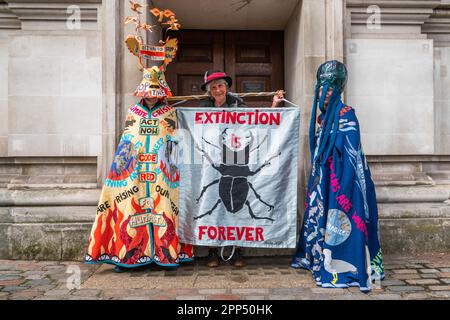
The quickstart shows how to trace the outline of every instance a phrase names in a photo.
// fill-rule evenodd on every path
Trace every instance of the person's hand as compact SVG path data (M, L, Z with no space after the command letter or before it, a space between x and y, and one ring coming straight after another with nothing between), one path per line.
M271 107L274 108L279 107L284 98L284 91L282 90L278 90L273 98L273 102Z

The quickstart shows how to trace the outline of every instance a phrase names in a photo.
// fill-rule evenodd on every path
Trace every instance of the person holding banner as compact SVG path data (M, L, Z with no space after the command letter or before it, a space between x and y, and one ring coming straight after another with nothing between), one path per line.
M107 263L115 265L115 271L120 272L133 268L154 264L167 267L176 267L182 262L193 261L193 246L180 243L177 231L178 226L179 172L177 159L178 139L176 132L177 121L175 109L168 104L167 100L172 94L165 80L164 72L166 67L175 56L177 45L176 39L167 39L154 46L144 44L141 35L129 35L125 41L131 53L138 58L140 68L143 73L143 80L133 94L141 99L128 110L125 127L101 192L97 211L88 242L85 262L89 264ZM127 17L125 24L133 22L137 25L136 30L152 27L141 23L139 17ZM148 58L152 60L163 61L162 66L145 67L143 60ZM175 19L175 15L169 10L165 10L165 16ZM162 12L154 7L150 12L154 14Z
M243 108L247 107L242 98L229 91L232 85L232 79L224 72L216 70L210 70L205 73L204 78L204 83L201 88L210 97L202 103L201 107L208 108ZM207 266L213 268L219 266L220 260L217 248L209 248L207 260ZM238 247L237 247L232 258L232 264L236 267L244 267L246 264L243 255L243 249ZM275 93L272 103L272 108L279 107L284 99L284 92L280 90Z
M341 101L341 96L347 81L347 69L343 63L334 60L326 62L319 67L317 73L317 81L312 110L310 129L310 148L312 163L312 169L308 184L304 218L296 253L290 265L294 268L304 268L310 270L317 285L328 288L344 288L358 286L363 293L371 290L373 280L381 280L385 277L380 243L376 194L369 167L361 145L360 128L355 110ZM316 118L317 105L322 113Z
M209 98L204 101L201 107L215 107L219 108L240 107L247 107L242 99L230 91L232 84L232 79L223 72L215 70L210 70L205 73L204 79L204 83L201 88L204 92L205 90ZM280 107L285 95L281 89L273 96L272 108L276 107Z

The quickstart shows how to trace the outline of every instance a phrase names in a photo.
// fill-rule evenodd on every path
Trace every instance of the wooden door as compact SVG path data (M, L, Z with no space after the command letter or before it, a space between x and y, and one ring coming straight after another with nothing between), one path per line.
M231 32L225 33L225 60L226 72L234 81L232 91L241 93L254 92L266 92L275 91L283 88L284 77L283 54L283 32L255 31L245 31ZM245 98L246 104L250 106L261 106L270 107L272 98Z
M205 93L201 89L205 71L213 69L224 70L224 36L223 32L213 31L187 30L182 30L176 34L179 44L179 49L175 61L168 66L166 73L166 80L174 95L201 95Z
M167 82L175 95L194 95L205 94L200 90L206 70L224 70L233 80L231 91L240 93L253 92L262 92L275 91L283 88L284 72L284 63L283 47L284 43L283 32L273 31L215 31L193 30L182 30L177 35L179 42L179 49L176 60L169 65L166 74ZM260 107L271 105L272 98L245 98L246 105ZM183 105L196 105L196 103L189 103Z

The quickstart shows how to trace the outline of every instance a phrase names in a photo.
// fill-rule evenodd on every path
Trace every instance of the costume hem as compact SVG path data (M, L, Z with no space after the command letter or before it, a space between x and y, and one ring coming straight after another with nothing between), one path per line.
M344 283L341 284L323 283L319 281L315 281L315 282L318 287L334 289L332 288L342 288L359 287L360 291L361 291L365 293L371 292L372 288L365 287L360 285L358 282ZM310 268L305 266L302 264L291 263L291 268L298 269L305 269L313 273L313 272ZM385 277L384 273L382 274L381 274L379 278L377 277L373 277L372 275L372 280L378 281L376 280L383 281Z
M353 287L359 287L360 291L364 292L365 293L369 292L373 289L366 287L362 287L359 283L355 282L347 284L338 284L326 283L316 282L316 285L323 288L338 289L343 289Z
M164 267L176 267L180 266L181 263L189 262L193 262L195 258L188 258L190 259L186 259L180 260L180 263L176 264L165 264L159 263L154 260L141 264L128 265L120 263L115 262L110 260L98 261L84 261L85 264L95 265L98 264L98 265L103 264L108 264L117 266L131 269L141 267L147 266L153 264Z

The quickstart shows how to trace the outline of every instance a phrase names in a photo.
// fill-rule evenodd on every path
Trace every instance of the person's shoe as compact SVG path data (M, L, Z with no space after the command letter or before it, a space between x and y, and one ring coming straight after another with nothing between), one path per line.
M207 266L211 268L214 268L219 266L219 258L216 249L209 249L209 253L207 259Z
M239 268L245 267L246 265L245 261L242 255L241 249L236 249L236 251L233 258L232 263L233 266Z

